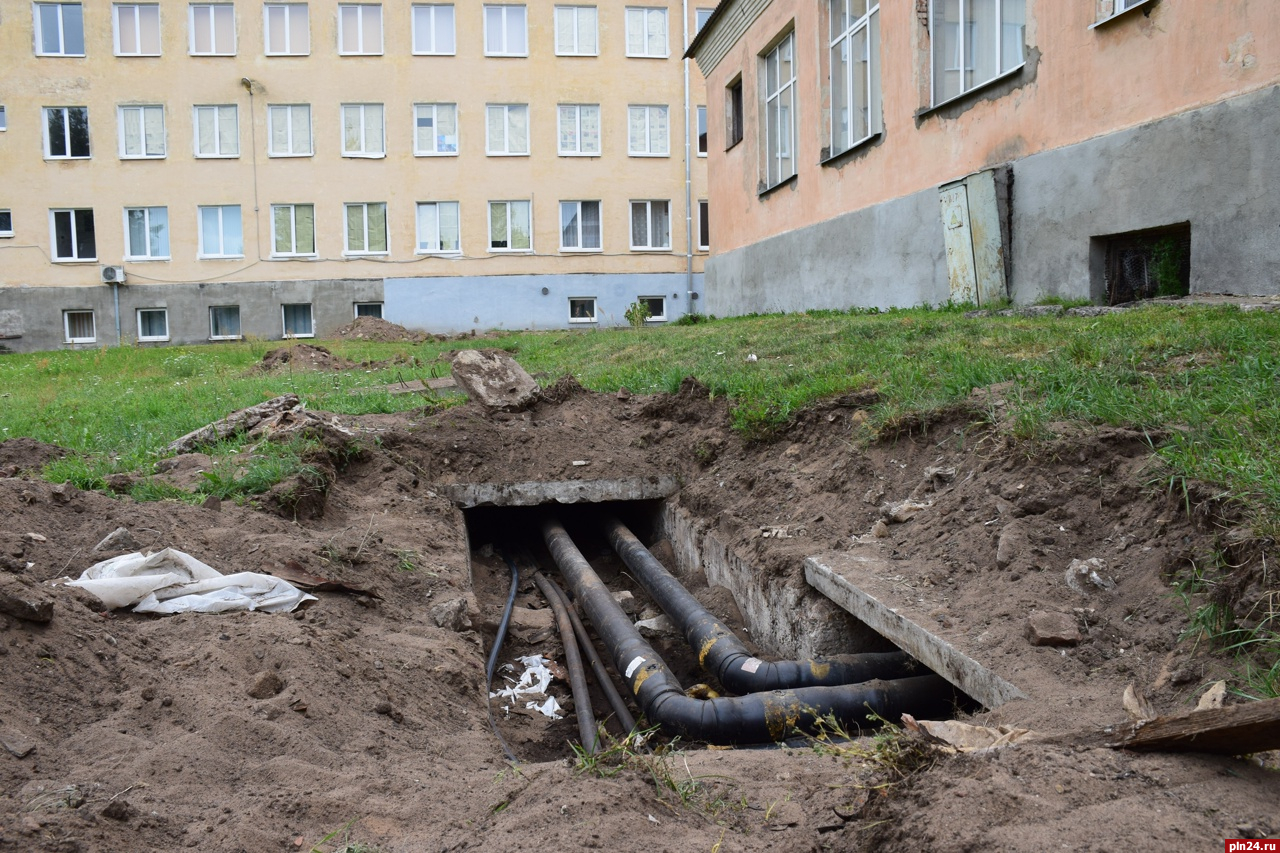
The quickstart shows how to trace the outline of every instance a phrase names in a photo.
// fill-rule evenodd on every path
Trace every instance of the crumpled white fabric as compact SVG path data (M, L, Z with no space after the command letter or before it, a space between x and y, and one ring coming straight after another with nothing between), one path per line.
M65 584L86 589L113 609L134 605L134 612L153 613L205 612L214 613L235 610L258 610L268 612L290 612L304 601L316 599L281 579L259 573L243 572L226 575L186 553L170 548L148 555L138 552L122 555L93 565L78 578Z

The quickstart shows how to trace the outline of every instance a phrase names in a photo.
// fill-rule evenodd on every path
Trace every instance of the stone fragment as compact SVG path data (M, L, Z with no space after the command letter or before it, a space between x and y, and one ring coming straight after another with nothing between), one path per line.
M4 613L26 621L45 623L51 622L53 612L53 600L32 583L10 574L0 574L0 613Z
M656 637L666 635L679 635L679 630L665 614L636 622L635 626L643 637Z
M127 473L115 473L105 477L105 484L110 491L116 494L126 494L131 491L135 483L135 478L131 475Z
M221 499L214 495L208 495L202 503L201 506L205 509L217 512L221 510Z
M1075 559L1071 562L1064 575L1066 583L1072 590L1082 595L1086 595L1099 591L1107 591L1114 588L1115 582L1104 574L1107 570L1106 562L1099 558L1090 558L1085 560Z
M931 466L924 470L923 478L924 482L930 485L935 491L955 480L957 472L956 467Z
M6 751L18 759L23 759L36 750L36 743L22 734L15 732L6 732L0 736L0 743Z
M128 801L123 799L113 799L104 807L100 813L104 817L118 821L125 822L135 815L136 811Z
M491 409L516 410L527 408L535 402L539 387L529 374L505 351L493 349L477 350L464 348L454 356L451 369L454 379L470 398Z
M1018 558L1022 554L1026 552L1030 545L1028 536L1024 526L1016 522L1011 522L1002 529L998 540L996 558L997 567L1001 569L1008 569Z
M923 510L933 505L929 502L921 502L908 499L894 504L886 504L881 507L881 513L889 523L907 523Z
M51 498L54 503L61 504L66 504L70 502L73 496L78 490L70 481L54 486L51 490Z
M865 504L874 505L878 504L884 499L885 491L883 485L877 483L868 489L864 494L862 499Z
M1056 612L1040 611L1032 611L1027 620L1025 634L1029 642L1034 646L1076 646L1082 639L1075 619L1070 615Z
M432 621L439 627L455 631L461 631L471 627L471 621L467 614L467 602L465 598L456 598L434 605L429 612Z
M257 674L247 692L251 698L260 699L266 699L277 695L285 688L285 683L276 672L268 670Z
M639 603L634 596L629 590L622 590L613 593L613 597L624 612L630 615L634 615L639 610Z
M870 534L873 538L886 538L889 534L889 527L883 519L877 519L871 527Z
M140 546L126 527L118 527L99 542L92 550L93 552L108 551L122 551L129 552L138 550Z
M520 607L512 607L510 624L513 630L536 631L550 629L555 623L553 611L549 608L539 609Z

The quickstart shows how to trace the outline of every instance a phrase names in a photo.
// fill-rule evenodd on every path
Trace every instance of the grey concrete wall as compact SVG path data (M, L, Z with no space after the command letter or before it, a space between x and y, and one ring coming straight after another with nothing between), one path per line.
M591 328L627 325L625 310L641 296L664 296L667 323L689 313L688 277L684 273L638 274L581 274L402 278L386 280L384 318L410 328L441 334L494 329L550 329ZM570 297L596 297L596 324L569 323L569 301ZM702 292L702 274L693 274L693 291ZM697 311L706 310L698 300Z
M1030 303L1047 296L1100 299L1104 287L1097 238L1190 221L1192 292L1272 295L1280 293L1280 116L1280 87L1274 87L1155 122L1013 162L1010 294L1015 302ZM939 305L949 296L937 189L930 189L709 258L706 269L706 312L721 315L831 308Z
M345 280L282 281L227 283L120 285L119 290L120 339L117 339L115 303L110 285L91 287L0 287L0 343L17 352L73 348L64 342L63 310L94 310L97 341L75 346L93 348L137 341L137 309L166 308L168 313L170 345L208 342L210 334L209 307L217 305L239 305L242 335L271 340L283 338L282 304L310 303L316 336L322 337L353 320L355 302L382 302L383 280Z

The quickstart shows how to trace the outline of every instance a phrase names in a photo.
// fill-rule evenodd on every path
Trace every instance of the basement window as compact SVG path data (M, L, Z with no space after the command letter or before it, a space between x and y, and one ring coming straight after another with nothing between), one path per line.
M14 237L11 211L8 209L0 209L0 237Z
M238 305L228 305L210 307L211 340L237 340L241 337L240 310Z
M593 323L597 322L596 313L596 297L570 297L569 302L569 323Z
M72 344L91 343L96 342L96 331L94 314L93 310L69 310L63 312L64 320L65 341Z
M169 341L169 337L167 317L167 309L161 308L139 309L137 313L138 329L138 341L145 342Z
M314 332L312 305L308 303L302 304L282 304L283 332L285 338L314 337Z
M665 297L661 296L640 296L637 300L648 308L648 317L646 318L648 322L661 322L667 320L665 309Z
M354 303L354 318L367 317L382 319L383 313L383 302L366 302L364 303Z
M1154 298L1186 296L1190 291L1190 249L1191 243L1190 222L1177 225L1094 238L1096 248L1101 249L1102 259L1103 292L1106 304L1115 305Z

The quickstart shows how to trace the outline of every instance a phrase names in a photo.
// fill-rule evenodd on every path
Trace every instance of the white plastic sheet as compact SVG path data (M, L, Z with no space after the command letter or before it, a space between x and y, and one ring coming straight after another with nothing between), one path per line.
M304 601L316 599L287 582L266 574L243 572L226 575L186 553L169 547L154 554L130 553L98 563L88 569L76 580L66 583L85 589L113 608L134 606L134 612L155 613L204 612L213 613L235 610L258 610L268 612L290 612Z
M518 682L506 677L513 685L489 694L491 699L501 697L516 702L526 695L537 695L546 696L553 677L546 664L551 662L540 655L519 657L519 661L525 668ZM530 701L525 703L524 708L538 711L544 715L553 719L562 719L558 713L561 709L554 696L541 703ZM508 663L503 669L513 669Z

